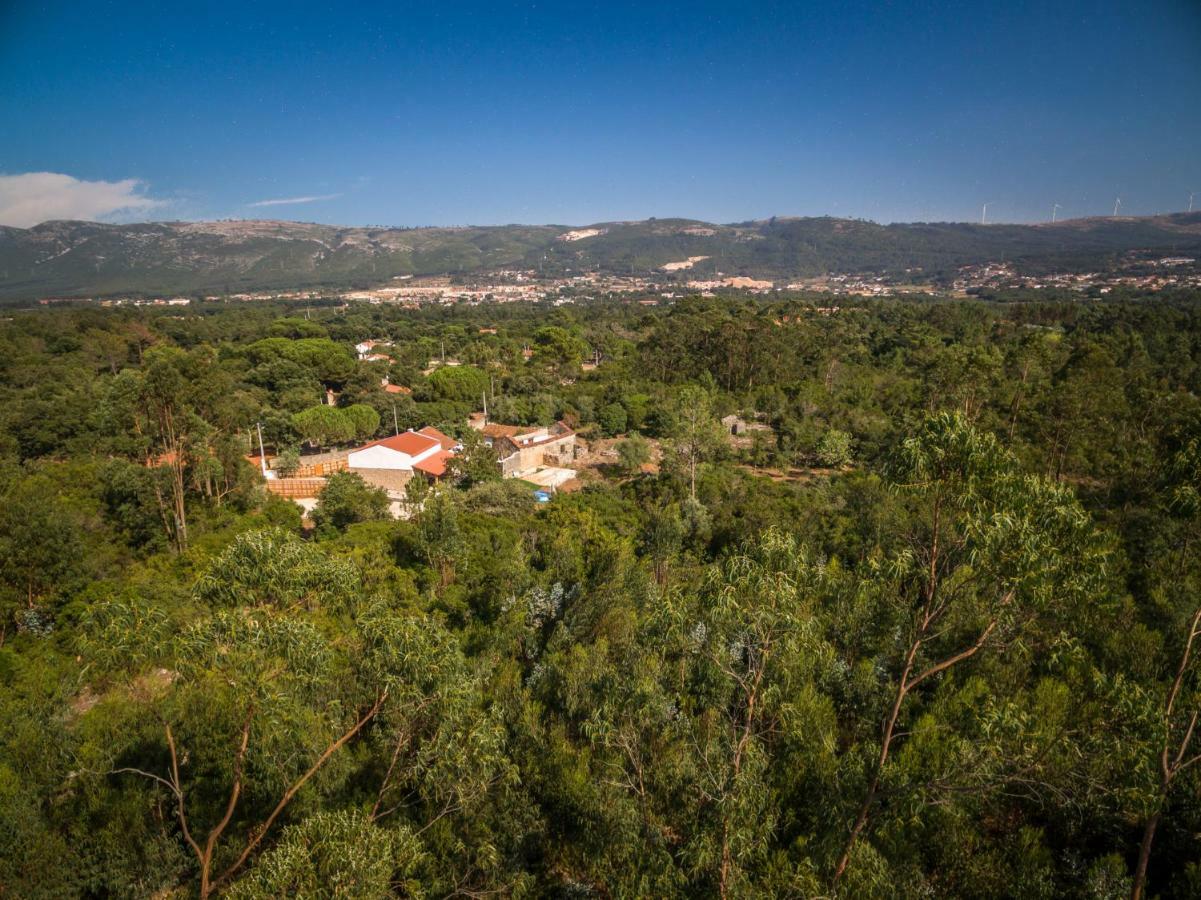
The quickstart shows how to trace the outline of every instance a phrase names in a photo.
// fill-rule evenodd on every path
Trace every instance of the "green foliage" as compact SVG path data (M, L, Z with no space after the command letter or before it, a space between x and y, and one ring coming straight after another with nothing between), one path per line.
M533 335L536 347L536 357L537 361L557 366L578 366L587 350L585 343L576 335L561 327L555 326L546 326L536 330Z
M420 552L430 566L438 571L441 587L447 586L454 579L455 561L461 549L462 534L460 526L457 505L447 492L437 491L425 501L418 518L418 537Z
M307 900L332 897L359 900L380 900L395 896L399 887L408 895L421 895L420 883L416 878L425 854L419 842L407 828L387 829L377 826L364 814L354 811L318 812L300 824L285 829L278 844L257 861L249 873L231 886L225 895L236 900L268 900L285 896Z
M1190 897L1197 893L1201 841L1199 707L1201 313L1188 296L1059 303L1043 295L997 303L838 299L819 314L804 298L690 298L654 308L620 302L406 309L311 300L310 321L286 304L207 305L183 318L151 310L42 309L0 324L0 895L25 897L538 896ZM245 456L258 453L257 423L275 451L298 441L291 422L338 416L347 442L390 419L392 399L346 349L365 336L386 336L415 398L397 400L400 427L433 424L465 437L456 480L410 480L397 522L383 493L345 472L329 479L306 536L297 504L266 492ZM530 484L497 477L494 458L466 422L484 375L495 420L523 424L565 418L583 427L580 487L536 504ZM744 252L808 232L779 221L754 226ZM717 421L735 409L771 428L736 440ZM419 376L443 344L467 375ZM707 239L662 222L656 248ZM592 252L584 242L556 242L547 265ZM632 430L614 452L591 436L620 428ZM581 345L604 359L585 374L573 362ZM659 474L641 474L653 442L663 453ZM316 408L327 386L344 406Z
M286 478L294 476L298 470L301 464L299 451L293 447L288 447L281 452L272 462L273 469L282 477Z
M466 429L461 442L462 447L449 462L448 468L464 487L470 487L491 481L495 481L501 478L496 452L486 444L481 434L473 429Z
M817 458L821 465L829 467L842 467L850 463L852 456L852 439L850 434L840 430L831 428L826 431L818 441L816 452Z
M338 472L329 477L311 514L312 519L319 529L342 531L354 523L383 519L387 516L389 503L387 493L382 489L367 484L358 473Z
M621 403L611 403L601 408L597 414L597 421L606 435L617 435L626 431L628 418L625 408Z
M237 537L198 580L195 588L197 599L207 607L264 606L282 610L299 609L345 609L355 602L359 586L357 573L350 564L331 561L314 546L280 530L247 532ZM321 517L334 516L333 511L327 508Z
M65 838L51 829L38 808L38 796L7 766L0 766L0 887L18 889L23 896L48 900L78 893L81 888L70 870L73 863L77 863Z
M365 404L354 404L342 409L343 414L353 423L355 437L361 440L365 440L375 436L380 427L381 416L374 408Z
M301 367L318 380L327 384L340 384L349 378L355 369L355 360L350 350L328 339L320 338L305 338L294 340L273 337L258 341L248 346L245 351L248 358L258 366L274 362L285 361Z
M637 474L643 465L650 461L651 455L650 444L640 433L633 432L617 445L619 464L623 472L627 474Z
M81 559L82 537L78 514L60 495L53 474L31 474L27 477L19 478L0 494L0 610L6 626L45 634L53 625L53 610L49 607L56 596L70 589L82 573Z
M436 399L476 404L481 401L490 386L487 374L476 366L441 366L428 377Z
M355 417L349 414L347 409L323 405L316 405L291 416L291 425L304 441L314 446L325 446L348 443L355 438L358 430L358 423Z
M668 437L671 453L668 458L683 468L689 480L691 498L695 499L697 474L700 466L717 454L724 441L724 432L714 413L711 395L701 387L689 385L678 390L673 401L663 412L664 431Z

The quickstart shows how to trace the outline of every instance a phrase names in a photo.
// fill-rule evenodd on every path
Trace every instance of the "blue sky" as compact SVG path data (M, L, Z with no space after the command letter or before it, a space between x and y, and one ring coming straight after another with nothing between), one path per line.
M673 215L727 222L776 215L845 215L888 221L977 220L986 201L991 221L1039 221L1061 203L1061 217L1110 213L1117 195L1130 215L1184 209L1194 189L1201 209L1201 2L1194 0L995 2L729 2L351 3L83 3L0 0L0 224L71 215L107 219L266 217L348 224L582 223Z

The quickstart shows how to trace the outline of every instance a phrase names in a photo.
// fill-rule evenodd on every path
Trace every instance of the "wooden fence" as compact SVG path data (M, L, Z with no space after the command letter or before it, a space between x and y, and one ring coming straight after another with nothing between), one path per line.
M293 477L298 478L323 478L335 472L344 471L348 468L347 457L329 460L307 465L301 464Z
M279 496L289 498L316 498L325 486L326 482L324 478L308 477L291 477L293 478L267 479L265 484L268 491Z

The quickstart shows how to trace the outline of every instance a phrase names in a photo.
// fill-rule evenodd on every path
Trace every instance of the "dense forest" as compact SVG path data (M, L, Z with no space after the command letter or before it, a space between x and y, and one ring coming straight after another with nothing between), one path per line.
M180 293L200 295L252 290L364 288L410 275L482 275L502 267L536 269L549 277L583 272L668 278L658 269L665 264L700 257L676 278L724 274L783 280L832 273L886 273L899 279L949 283L960 266L1004 262L1030 273L1107 270L1134 257L1173 255L1201 256L1201 212L1144 217L1092 218L1037 225L980 225L961 223L879 223L842 217L778 218L727 225L671 218L596 224L576 241L563 225L441 228L342 227L282 221L173 222L117 225L75 221L51 221L26 229L0 226L0 301L25 305L42 297Z
M195 304L187 308L11 311L0 323L0 839L0 897L195 897L1192 897L1201 895L1201 552L1201 306L1194 295L1065 303L1032 295L1008 302L686 299L666 307L505 305L411 311L387 306ZM429 424L464 442L450 477L418 498L412 518L392 519L380 494L349 472L333 477L311 514L267 491L251 456L259 444L284 457L307 443L359 440ZM505 479L466 423L486 395L493 420L519 424L565 422L611 454L571 491L540 504L521 480ZM392 342L390 361L358 360L353 345L368 338ZM735 441L719 419L734 413L755 426ZM334 395L344 416L310 413Z

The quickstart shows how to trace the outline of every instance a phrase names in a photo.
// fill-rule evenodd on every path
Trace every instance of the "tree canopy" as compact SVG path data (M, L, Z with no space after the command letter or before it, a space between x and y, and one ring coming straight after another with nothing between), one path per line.
M1032 293L995 302L789 297L680 298L669 304L488 304L420 309L313 301L309 320L292 304L198 304L184 316L152 309L39 309L0 321L0 867L0 895L18 897L971 897L1186 898L1201 894L1201 552L1201 308L1190 294L1084 300ZM377 489L355 472L334 472L308 510L267 491L256 460L261 447L293 473L332 454L307 455L430 424L462 444L446 478ZM490 436L468 424L487 399L489 422L522 427L565 421L577 435L576 477L547 499L520 477L502 479ZM380 364L356 359L352 346L367 338L391 341L389 379L413 394L385 392ZM442 352L463 364L423 371Z

